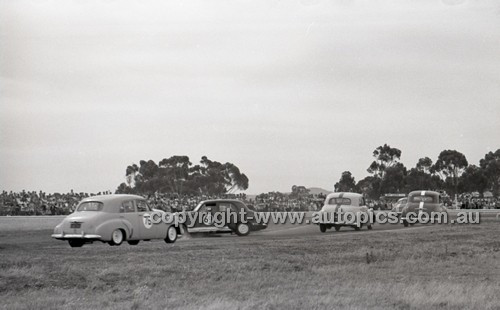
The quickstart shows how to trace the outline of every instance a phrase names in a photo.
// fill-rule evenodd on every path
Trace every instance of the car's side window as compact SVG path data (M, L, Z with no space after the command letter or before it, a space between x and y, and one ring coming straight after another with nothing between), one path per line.
M206 207L206 211L207 211L212 213L217 212L217 207L216 203L208 203L204 205Z
M149 208L146 202L141 200L137 200L136 202L137 208L137 212L148 212L149 210Z
M224 213L229 212L226 210L234 211L232 212L236 211L236 207L233 204L225 202L226 203L219 203L219 212Z
M134 201L124 201L120 207L120 213L130 213L135 212L135 208L133 202Z
M204 203L198 210L198 212L204 212L208 209L206 209L206 205Z

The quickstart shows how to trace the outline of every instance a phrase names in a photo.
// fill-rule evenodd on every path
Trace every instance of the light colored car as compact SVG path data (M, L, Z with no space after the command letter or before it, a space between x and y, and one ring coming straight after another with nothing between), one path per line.
M362 194L349 192L336 192L328 195L325 200L324 205L320 211L320 213L329 213L327 221L318 222L321 232L326 232L327 229L335 228L336 232L340 230L341 226L348 226L352 227L356 230L360 230L363 225L361 222L360 225L354 224L347 224L346 221L340 222L338 216L339 212L345 213L350 212L354 214L364 213L365 215L369 217L372 211L369 209ZM372 225L368 223L367 228L372 230ZM326 218L321 215L320 218Z
M70 247L80 247L86 243L91 243L95 241L105 242L111 245L118 246L125 240L131 245L137 245L140 240L163 239L168 243L174 243L181 232L180 228L172 224L166 224L162 222L153 225L151 217L152 212L164 212L159 210L152 210L149 206L144 198L136 195L103 195L86 198L82 200L75 209L75 212L69 215L59 224L54 229L53 238L60 240L68 240Z

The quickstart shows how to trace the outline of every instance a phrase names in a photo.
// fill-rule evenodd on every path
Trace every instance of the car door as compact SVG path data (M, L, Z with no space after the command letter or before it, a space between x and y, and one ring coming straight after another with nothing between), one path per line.
M214 225L214 215L217 210L217 202L207 202L202 205L198 210L197 217L193 227L188 230L195 232L204 232L215 231L218 229Z
M128 240L135 240L140 239L140 232L138 228L140 223L141 224L143 223L138 220L140 220L136 213L135 205L133 200L123 201L119 209L120 214L119 216L127 227L129 228L129 234L127 237Z
M153 225L151 215L151 210L145 200L135 200L136 210L136 217L139 219L137 224L140 235L140 239L150 239L159 238L157 230L159 230L157 226L162 224Z
M222 215L225 225L221 228L219 224L219 229L224 231L225 230L233 230L233 232L236 228L237 223L240 222L240 213L241 207L239 208L234 204L230 202L220 202L216 205L218 206L218 210Z

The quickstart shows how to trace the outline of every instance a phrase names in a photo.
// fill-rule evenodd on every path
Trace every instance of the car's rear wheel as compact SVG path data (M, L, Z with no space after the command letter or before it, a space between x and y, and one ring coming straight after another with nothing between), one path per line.
M324 233L326 232L327 228L325 224L320 224L319 227L321 232Z
M124 240L124 235L122 230L120 229L115 229L117 230L113 231L111 241L108 243L113 246L117 246L121 245Z
M140 240L131 240L127 241L128 244L131 245L138 245Z
M250 226L248 224L244 223L238 223L236 227L236 231L235 231L238 236L247 236L250 232Z
M68 242L71 248L72 247L82 247L84 244L85 243L84 240L75 239L72 239L68 240Z
M167 235L165 239L164 239L166 243L173 243L176 241L177 237L177 232L176 227L172 225L167 230Z
M341 227L340 225L336 225L334 226L335 230L336 231L338 231L336 232L340 231Z

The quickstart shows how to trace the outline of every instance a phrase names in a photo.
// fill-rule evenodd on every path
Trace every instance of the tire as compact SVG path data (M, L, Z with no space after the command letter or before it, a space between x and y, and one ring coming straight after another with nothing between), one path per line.
M325 224L320 224L319 227L321 232L324 233L326 232L327 228Z
M166 238L164 239L166 243L174 243L177 239L178 234L177 231L176 227L172 225L168 227L167 232Z
M359 227L354 225L353 227L355 230L356 231L360 231L361 230L361 226L359 226Z
M117 229L113 231L111 238L112 240L108 243L113 246L117 246L121 245L125 238L124 239L124 234L122 230L121 229Z
M340 225L336 225L334 226L335 230L336 231L338 231L336 232L340 231L341 227Z
M247 236L250 232L250 225L246 223L241 223L237 224L235 233L239 236Z
M134 245L134 246L139 244L140 240L130 240L126 242L130 245Z
M373 228L372 225L367 225L367 229L370 230L374 229Z
M409 225L409 223L405 220L403 220L403 223L404 227L408 227Z
M68 242L71 248L72 247L82 247L84 244L85 243L84 240L74 239L69 239Z

